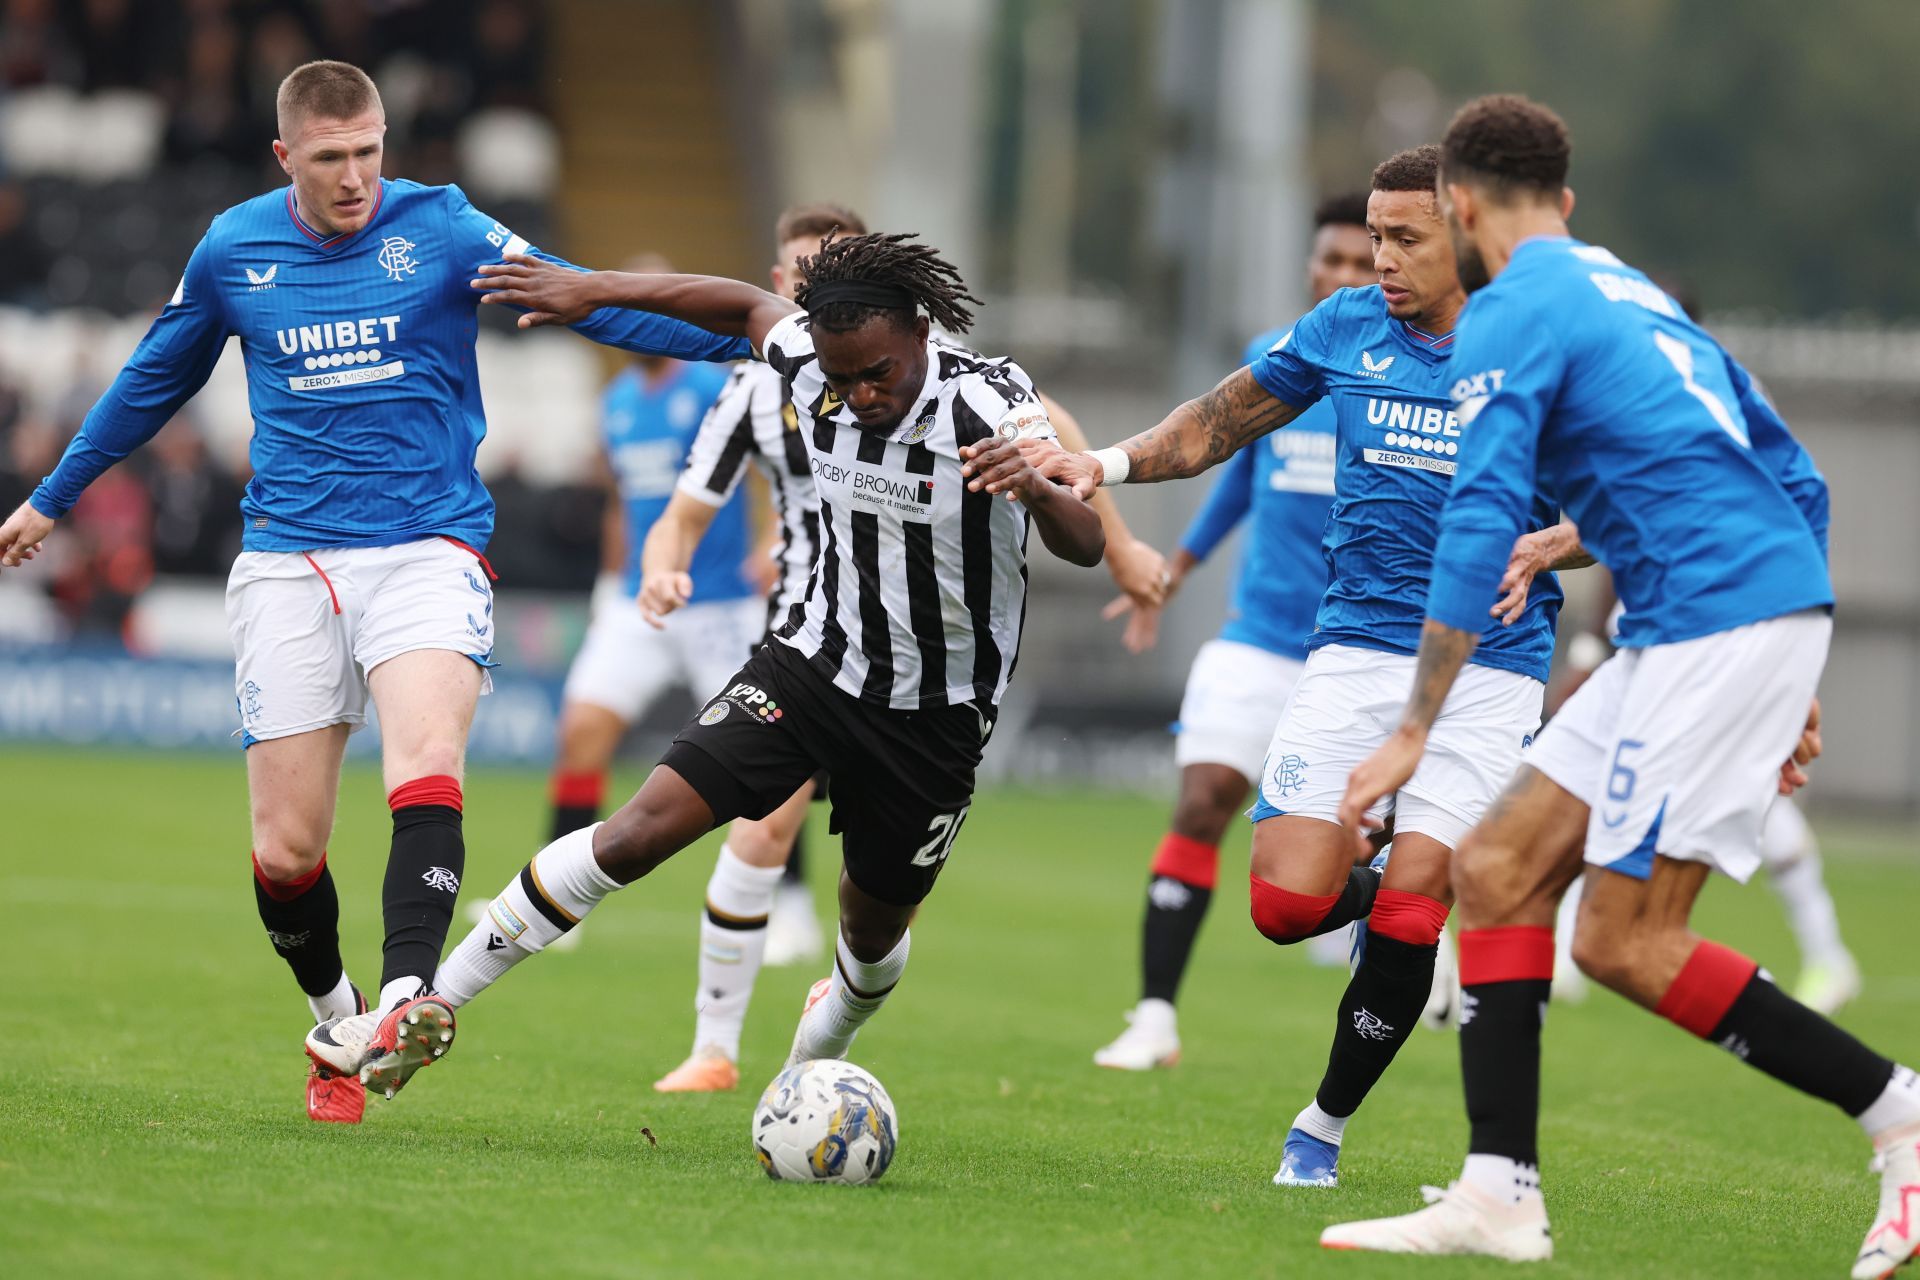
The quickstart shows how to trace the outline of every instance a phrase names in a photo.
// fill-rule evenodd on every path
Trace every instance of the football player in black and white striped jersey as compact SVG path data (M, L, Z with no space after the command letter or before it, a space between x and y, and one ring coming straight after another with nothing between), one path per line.
M787 621L804 598L821 537L819 497L787 380L769 363L740 362L698 431L674 497L649 536L643 559L641 614L651 620L691 603L689 565L706 529L749 470L759 469L771 492L775 537L770 552L779 574L768 586L769 630ZM801 874L800 835L815 783L811 781L762 823L735 823L708 885L699 956L694 1043L689 1057L654 1086L661 1091L709 1091L736 1087L739 1039L759 967L817 959L821 936ZM782 213L774 228L778 259L770 272L773 291L792 299L800 282L799 260L840 235L868 233L858 214L838 204L797 204ZM1092 500L1107 535L1107 567L1128 599L1142 609L1156 608L1164 599L1167 566L1160 553L1131 534L1106 490ZM1043 394L1039 398L1066 449L1089 447L1070 415ZM777 889L771 871L785 863Z
M794 1039L792 1061L841 1056L902 975L911 943L907 925L945 863L971 803L975 771L1014 665L1026 606L1026 541L1031 526L1051 552L1083 567L1100 563L1106 542L1097 513L1070 491L1040 478L1018 449L1019 440L1054 436L1033 384L1018 366L930 336L930 322L960 334L972 319L957 271L909 235L858 235L834 240L801 264L806 278L795 302L730 279L547 271L538 259L516 257L474 282L486 301L525 307L522 327L557 323L605 304L651 311L750 340L788 383L821 501L823 545L804 599L726 688L682 732L636 796L608 820L548 844L488 907L488 917L448 956L435 979L439 995L457 1007L567 931L611 891L637 879L710 830L737 816L764 817L822 768L831 775L835 830L843 835L840 924L833 975L815 984Z

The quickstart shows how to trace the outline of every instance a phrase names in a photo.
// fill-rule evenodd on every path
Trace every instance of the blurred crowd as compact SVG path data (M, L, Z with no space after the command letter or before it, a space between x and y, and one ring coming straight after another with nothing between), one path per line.
M0 306L143 316L159 308L213 214L286 180L271 155L276 86L292 67L321 56L367 67L380 83L388 117L386 174L432 183L459 181L530 238L542 239L558 159L548 115L547 18L544 0L0 0L0 259L8 264ZM46 598L59 635L122 635L131 604L158 579L223 581L241 544L240 500L250 472L243 451L211 448L191 405L153 441L92 486L37 562L6 586ZM509 585L585 592L597 560L599 490L594 483L531 484L509 460L490 480L500 511L491 558ZM0 359L0 511L11 511L51 469L116 370L87 359L33 395L7 379Z
M489 191L490 207L532 236L543 230L545 197L557 173L557 152L547 118L547 27L542 0L0 0L0 251L11 265L0 302L133 311L165 298L186 255L214 212L285 180L271 157L276 86L291 68L317 57L346 58L376 74L389 115L388 172L432 183L462 181ZM505 151L515 163L497 183L482 156Z

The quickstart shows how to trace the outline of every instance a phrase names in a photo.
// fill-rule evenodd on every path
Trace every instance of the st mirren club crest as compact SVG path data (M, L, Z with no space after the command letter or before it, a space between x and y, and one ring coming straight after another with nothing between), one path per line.
M415 244L401 236L391 236L384 239L377 257L378 265L387 272L390 279L399 281L413 274L419 265L410 255Z

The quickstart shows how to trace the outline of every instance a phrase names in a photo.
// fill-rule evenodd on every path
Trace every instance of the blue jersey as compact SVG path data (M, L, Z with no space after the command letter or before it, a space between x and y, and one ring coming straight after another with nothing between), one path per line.
M1469 439L1444 519L1429 612L1447 626L1475 628L1494 596L1514 535L1527 525L1530 495L1537 485L1554 494L1579 527L1582 543L1611 570L1623 610L1618 643L1626 648L1678 642L1834 602L1826 565L1828 498L1825 482L1748 374L1655 285L1607 251L1562 236L1523 241L1498 279L1474 295L1460 325L1452 391Z
M659 381L650 383L638 368L627 368L606 387L602 404L603 440L625 514L624 589L627 598L637 596L641 581L641 553L647 533L667 507L701 423L727 381L729 370L718 365L671 365ZM741 599L755 594L755 585L746 577L751 538L744 488L718 508L688 567L694 584L692 602L700 604Z
M1391 317L1379 286L1339 290L1305 316L1251 367L1256 380L1279 400L1304 408L1328 400L1337 421L1336 492L1323 543L1330 579L1308 647L1343 644L1408 654L1417 652L1426 611L1439 519L1456 471L1471 451L1449 396L1452 335L1434 339ZM1510 627L1488 616L1497 597L1489 594L1472 629L1482 633L1473 662L1546 680L1562 594L1552 574L1536 578L1525 613ZM1534 496L1524 504L1524 529L1539 529L1558 520L1554 505Z
M383 179L369 223L357 232L324 238L298 216L290 187L254 198L219 214L195 250L175 293L31 502L47 517L64 516L88 483L158 431L208 378L230 335L241 341L254 428L249 451L254 474L242 503L246 550L295 551L331 546L390 545L442 534L483 548L492 533L493 504L474 467L485 427L475 360L478 292L468 286L478 267L511 252L533 252L525 241L471 205L459 188ZM723 362L748 355L747 343L642 312L605 309L574 327L591 339L641 352Z
M1182 538L1180 547L1202 562L1243 518L1252 519L1234 581L1228 618L1221 637L1294 659L1304 659L1317 610L1327 585L1327 565L1320 548L1334 491L1336 437L1331 404L1317 404L1286 427L1242 448L1224 466L1207 499ZM1242 361L1251 365L1285 334L1276 329L1253 340Z

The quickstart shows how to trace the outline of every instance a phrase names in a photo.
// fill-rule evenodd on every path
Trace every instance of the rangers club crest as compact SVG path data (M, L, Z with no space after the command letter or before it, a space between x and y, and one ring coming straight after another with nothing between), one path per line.
M377 258L378 265L387 272L390 279L398 281L413 274L419 264L410 256L415 244L401 236L391 236L384 239Z

